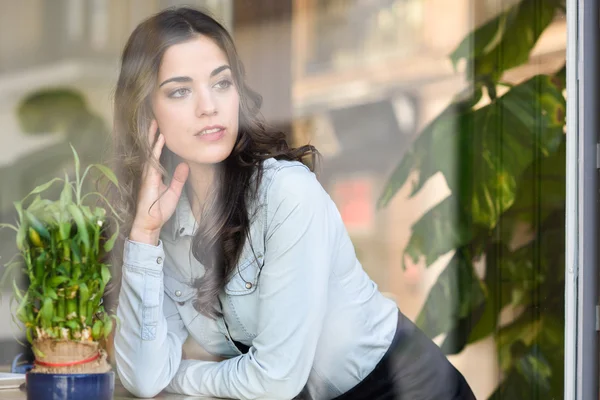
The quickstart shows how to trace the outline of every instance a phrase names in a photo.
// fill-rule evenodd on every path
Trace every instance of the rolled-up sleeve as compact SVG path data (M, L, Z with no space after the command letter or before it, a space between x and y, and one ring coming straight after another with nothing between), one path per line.
M121 323L115 334L115 354L117 371L124 387L138 397L153 397L166 387L179 368L182 356L182 345L187 337L187 331L172 300L164 296L163 275L164 253L161 241L157 247L127 240L124 250L124 263L117 315Z
M291 399L299 393L306 383L313 364L317 345L327 307L328 285L332 255L334 231L341 222L335 206L314 175L302 166L296 166L281 169L272 181L267 193L264 265L261 272L257 289L259 293L258 332L248 353L222 362L184 361L167 390L189 395L244 399L268 398L273 399Z

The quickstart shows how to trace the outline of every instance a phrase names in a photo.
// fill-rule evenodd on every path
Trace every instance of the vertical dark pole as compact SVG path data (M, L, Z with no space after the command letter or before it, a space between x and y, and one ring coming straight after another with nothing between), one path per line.
M578 167L578 234L579 244L577 320L578 331L577 340L578 344L577 365L577 399L598 399L598 339L596 310L598 302L598 209L598 169L597 149L599 125L598 112L600 104L598 100L600 66L598 60L598 49L600 37L598 21L599 15L598 0L579 0L579 22L578 64L579 112L578 147L579 158Z

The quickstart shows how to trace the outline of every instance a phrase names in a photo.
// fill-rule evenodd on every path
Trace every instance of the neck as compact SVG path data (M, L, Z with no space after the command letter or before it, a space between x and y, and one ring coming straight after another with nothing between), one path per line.
M216 174L216 165L205 164L203 165L190 165L190 175L186 187L188 199L193 213L197 221L199 222L201 213L210 193L214 186L214 182Z

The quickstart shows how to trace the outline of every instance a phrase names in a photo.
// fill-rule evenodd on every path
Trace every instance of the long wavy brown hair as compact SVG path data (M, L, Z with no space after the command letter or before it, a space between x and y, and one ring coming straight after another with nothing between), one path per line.
M164 147L159 166L153 158L147 134L152 119L151 96L157 85L158 73L162 57L170 46L188 41L202 35L213 40L227 56L240 101L239 116L239 134L231 154L219 166L212 197L208 201L192 243L192 255L205 266L205 274L193 283L197 290L194 306L202 314L214 318L221 315L217 296L235 269L243 247L248 239L250 223L249 205L257 200L257 191L262 175L262 162L269 158L301 161L313 168L318 158L318 152L313 146L307 145L297 148L290 147L284 133L268 129L260 115L262 97L246 85L244 70L233 41L226 29L208 14L192 8L182 7L167 9L147 19L137 26L128 40L122 54L120 72L114 97L113 168L119 180L120 191L114 190L109 194L119 213L125 221L121 226L120 242L112 258L118 268L122 263L122 248L135 216L143 166L147 162L153 163L166 177L170 177L169 164L175 155Z

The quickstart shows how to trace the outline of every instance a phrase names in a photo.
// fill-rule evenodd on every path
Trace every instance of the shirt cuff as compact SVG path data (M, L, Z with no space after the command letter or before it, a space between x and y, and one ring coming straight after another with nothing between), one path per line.
M158 245L154 246L149 244L129 240L125 240L123 258L125 268L126 267L140 268L153 271L160 272L162 271L164 262L164 253L162 241L159 240Z

